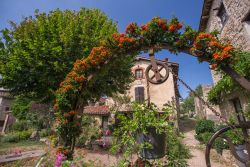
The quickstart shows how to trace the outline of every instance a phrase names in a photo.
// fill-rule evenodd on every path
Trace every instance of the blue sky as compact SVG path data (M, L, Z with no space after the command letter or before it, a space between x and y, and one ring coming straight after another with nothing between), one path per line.
M198 29L201 12L202 8L203 0L0 0L0 29L2 29L9 26L8 21L10 20L18 23L23 17L35 14L34 13L35 9L39 9L40 12L46 12L58 8L63 10L66 9L78 10L82 7L91 8L98 8L104 12L112 19L117 21L120 33L124 31L127 24L131 22L137 22L139 25L147 22L155 16L159 16L165 18L171 18L172 16L176 16L185 24L189 25L195 29ZM167 57L171 61L179 63L180 67L179 76L185 81L194 89L198 84L212 84L211 74L207 63L199 63L197 59L191 56L185 54L173 55L166 51L162 51L155 56L162 59ZM187 97L188 90L181 85L180 86L180 92L183 97Z

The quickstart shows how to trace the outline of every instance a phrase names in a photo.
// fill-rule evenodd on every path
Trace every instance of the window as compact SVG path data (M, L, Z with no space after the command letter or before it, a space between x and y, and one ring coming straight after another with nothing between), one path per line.
M9 107L5 107L5 111L9 111Z
M136 87L135 90L135 101L140 102L138 103L143 103L145 99L144 96L144 87Z
M228 18L228 15L226 11L225 7L223 3L221 3L221 5L217 14L217 15L220 19L222 25L222 29L223 28Z
M108 130L108 116L103 116L102 119L102 129L105 133L106 130Z
M245 27L248 34L250 35L250 10L244 18L243 21Z
M143 70L141 69L136 69L135 72L135 78L138 79L142 79L143 77Z

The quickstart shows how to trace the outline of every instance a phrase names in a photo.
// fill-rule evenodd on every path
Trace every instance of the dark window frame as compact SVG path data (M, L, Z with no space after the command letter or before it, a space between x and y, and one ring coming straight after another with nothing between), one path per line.
M145 93L144 92L145 88L143 87L135 87L135 101L140 102L138 103L143 103L145 100Z
M249 10L245 16L242 20L243 25L246 29L246 32L249 37L250 33L250 8Z
M221 22L222 27L221 30L223 29L226 24L227 20L228 22L229 16L226 9L224 4L223 3L222 1L221 3L217 13L217 18L218 16Z
M249 10L245 16L242 20L242 22L249 22L250 20L250 8Z
M143 73L143 69L141 68L137 68L137 70L136 68L134 72L135 78L135 79L139 80L137 79L143 79L144 74ZM137 76L137 72L140 71L140 75L139 73L140 76Z

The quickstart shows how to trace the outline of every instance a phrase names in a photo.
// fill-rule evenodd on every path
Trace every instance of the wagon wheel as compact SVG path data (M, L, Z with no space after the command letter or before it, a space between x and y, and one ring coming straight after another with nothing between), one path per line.
M148 66L145 72L146 77L149 82L155 84L160 84L164 82L168 79L169 75L169 70L168 66L164 63L163 62L155 61L156 65L156 68L153 68L153 65L151 64ZM160 77L157 77L158 76Z

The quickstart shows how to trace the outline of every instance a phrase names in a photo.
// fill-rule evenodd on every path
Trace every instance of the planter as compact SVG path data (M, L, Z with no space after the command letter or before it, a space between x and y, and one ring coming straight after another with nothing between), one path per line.
M140 155L142 158L149 159L156 159L161 158L165 156L166 138L166 134L164 133L160 134L156 133L156 129L155 128L151 128L148 130L148 134L138 133L136 137L137 143L140 144L144 143L145 142L151 143L152 147L153 148L147 148L141 150L143 151L140 151Z
M233 146L235 147L235 150L238 156L243 159L247 161L248 159L248 154L247 154L243 151L246 150L246 145L244 144L242 145L237 145ZM236 158L236 162L239 167L246 167L246 165L238 160Z

